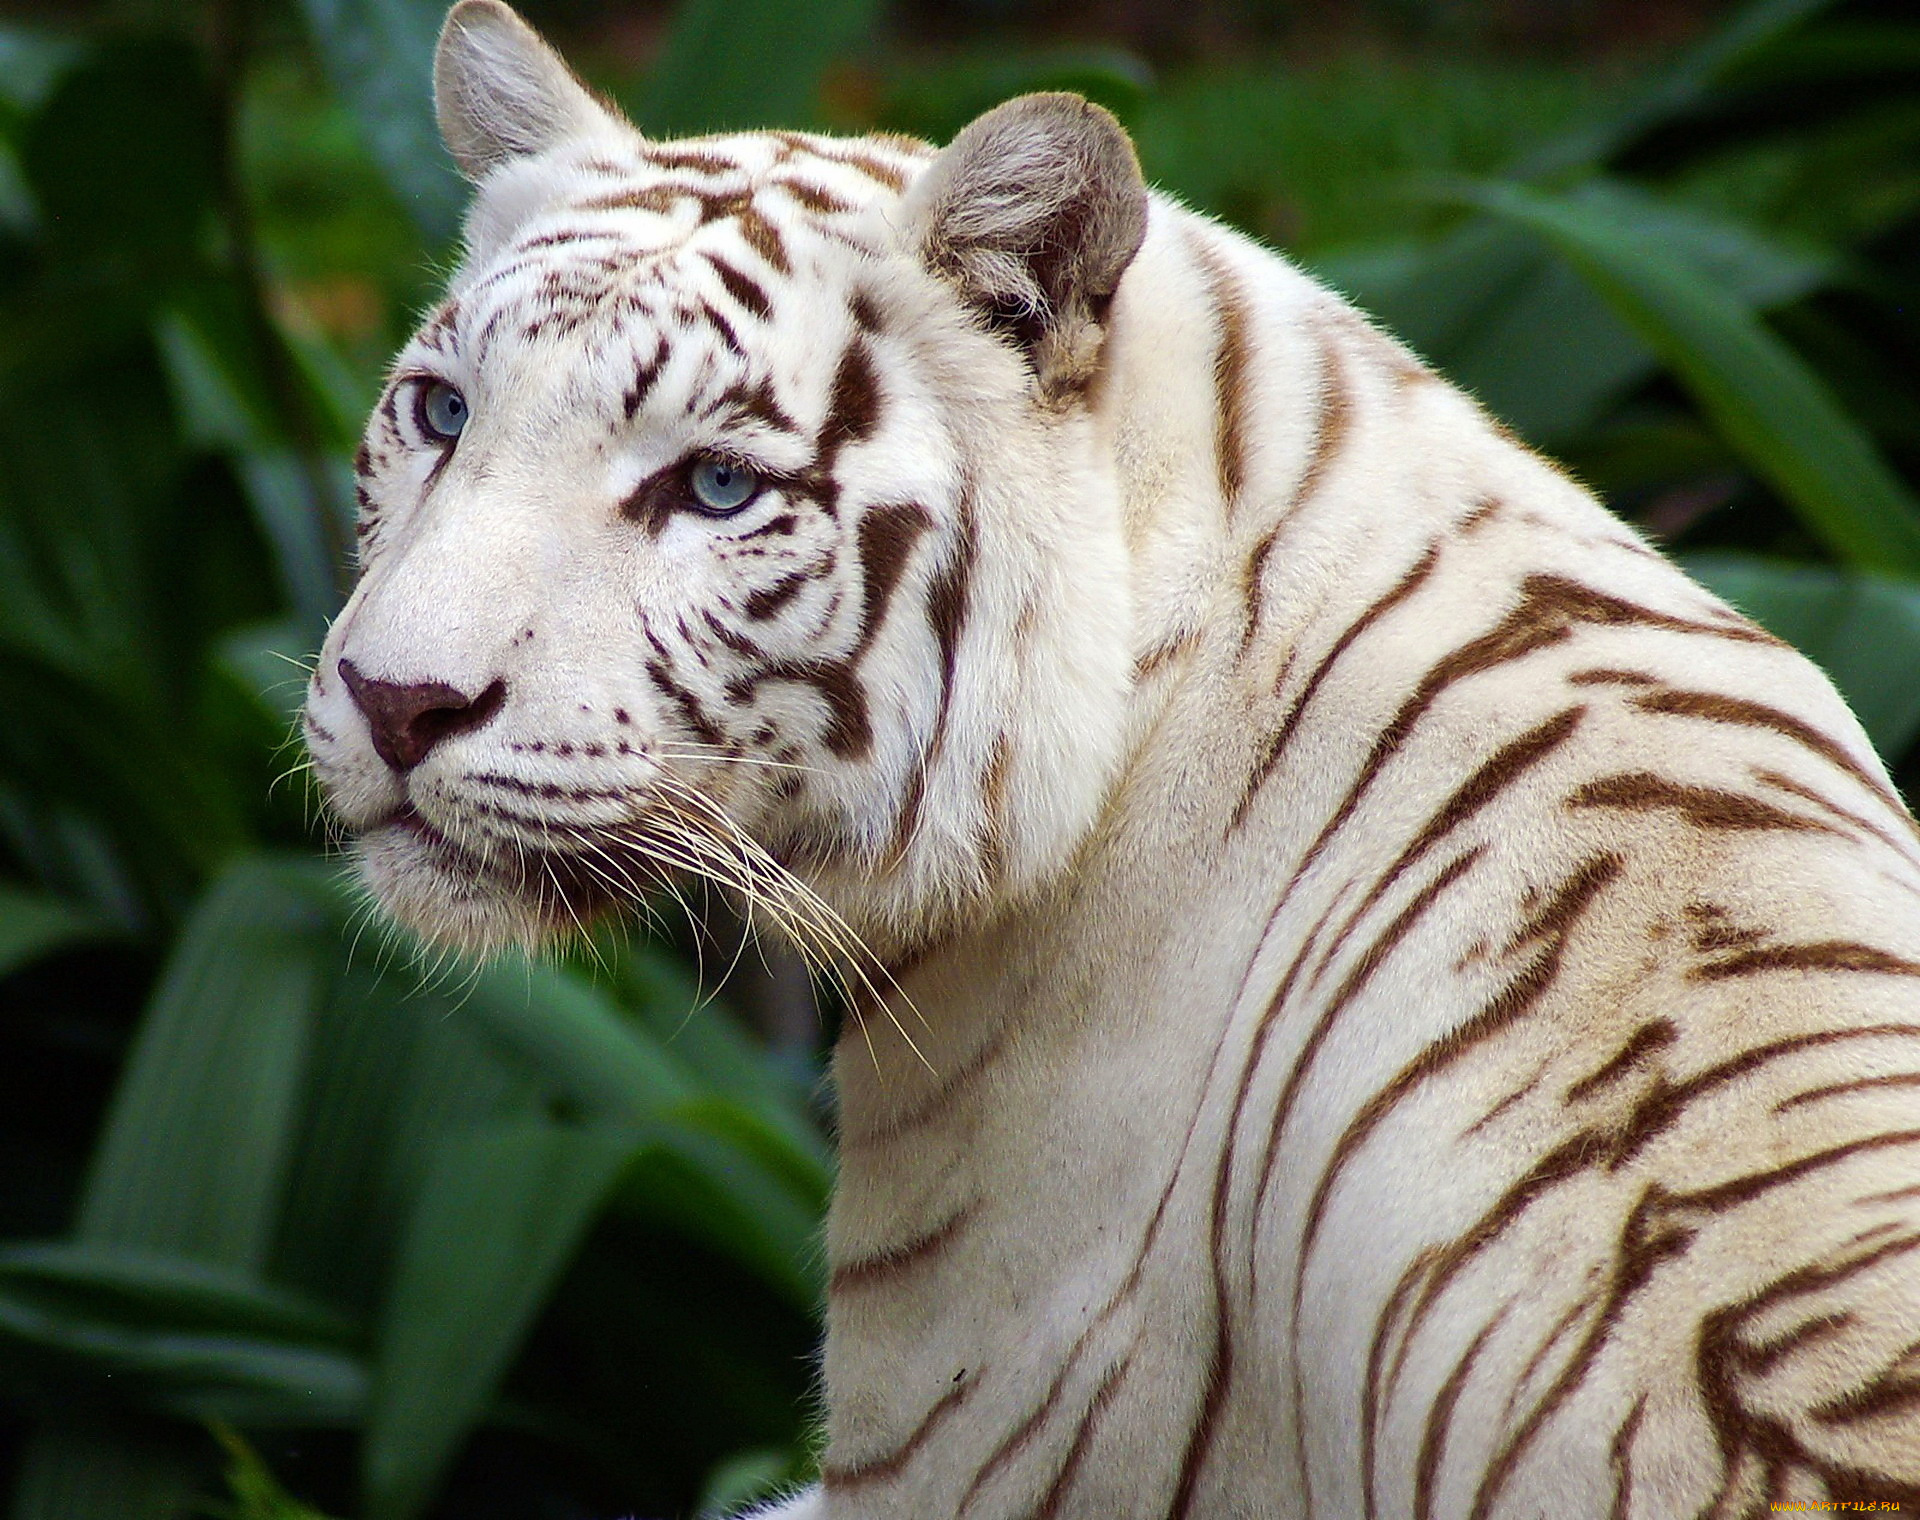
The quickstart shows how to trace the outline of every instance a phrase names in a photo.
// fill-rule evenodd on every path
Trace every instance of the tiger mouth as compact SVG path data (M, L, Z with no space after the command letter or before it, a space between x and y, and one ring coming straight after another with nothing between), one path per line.
M364 831L363 838L400 835L423 865L471 890L475 885L519 902L547 920L578 926L611 909L634 901L643 893L643 881L659 875L659 866L640 849L616 840L587 842L576 849L534 846L520 841L501 840L496 851L482 852L456 841L407 803Z

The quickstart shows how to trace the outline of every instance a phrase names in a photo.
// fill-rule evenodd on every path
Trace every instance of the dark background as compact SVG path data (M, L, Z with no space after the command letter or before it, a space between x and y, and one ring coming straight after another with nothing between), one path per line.
M17 1520L143 1520L185 1515L564 1520L723 1506L809 1471L806 1394L820 1264L813 1231L830 1178L814 1028L776 994L791 977L735 952L725 910L697 901L538 966L457 967L393 942L340 885L288 725L309 656L349 574L350 450L386 357L450 264L462 193L431 135L427 66L441 8L429 0L50 0L0 7L0 1497ZM1028 88L1079 88L1122 116L1155 183L1271 242L1359 300L1733 600L1828 665L1911 798L1920 768L1920 22L1909 3L1446 0L874 4L874 0L690 0L682 6L554 0L526 11L651 132L778 124L947 136L979 110Z

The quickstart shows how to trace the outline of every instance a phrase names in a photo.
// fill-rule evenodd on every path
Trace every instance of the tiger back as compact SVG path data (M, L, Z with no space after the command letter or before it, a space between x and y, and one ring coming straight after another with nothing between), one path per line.
M830 1219L822 1482L774 1512L786 1517L1419 1517L1752 1515L1784 1503L1920 1504L1920 838L1847 709L1812 665L1704 591L1337 297L1250 242L1147 191L1118 125L1074 97L1030 96L983 116L941 154L907 141L766 133L644 143L497 0L464 0L449 16L435 77L443 134L478 188L461 271L396 366L361 453L362 576L315 669L305 724L318 770L376 897L426 937L473 950L555 935L686 871L721 880L806 951L866 979L834 1057L841 1167Z

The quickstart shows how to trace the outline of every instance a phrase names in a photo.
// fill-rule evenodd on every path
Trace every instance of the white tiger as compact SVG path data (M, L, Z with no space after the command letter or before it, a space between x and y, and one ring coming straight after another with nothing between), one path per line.
M989 112L941 153L898 139L754 133L654 145L617 118L499 0L462 0L443 32L436 83L444 137L478 189L451 294L400 356L361 455L363 575L314 673L305 723L319 772L377 897L425 937L474 950L551 935L684 869L743 886L822 954L843 950L812 892L885 961L898 989L859 1007L835 1057L842 1169L830 1218L823 1478L781 1517L1417 1517L1749 1516L1792 1501L1920 1506L1920 846L1860 729L1811 665L1715 600L1333 295L1248 241L1147 191L1119 126L1078 98L1034 95Z

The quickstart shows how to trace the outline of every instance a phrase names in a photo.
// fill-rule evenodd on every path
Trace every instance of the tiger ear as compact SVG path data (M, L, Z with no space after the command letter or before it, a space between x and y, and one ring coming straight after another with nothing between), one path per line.
M448 13L439 36L434 65L435 108L441 137L467 179L478 182L493 168L516 157L535 154L573 137L623 125L587 90L556 52L502 0L461 0Z
M1075 94L1051 93L1022 96L989 111L968 125L914 185L907 202L908 227L928 268L951 283L992 328L1012 338L1028 356L1045 394L1069 394L1091 374L1112 296L1146 234L1147 192L1130 140L1113 115Z

